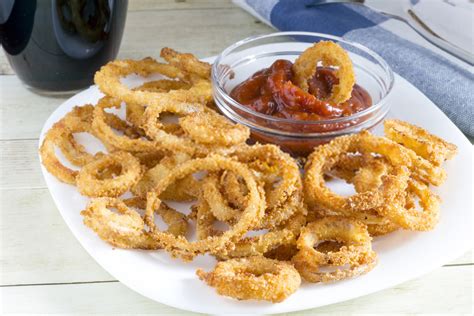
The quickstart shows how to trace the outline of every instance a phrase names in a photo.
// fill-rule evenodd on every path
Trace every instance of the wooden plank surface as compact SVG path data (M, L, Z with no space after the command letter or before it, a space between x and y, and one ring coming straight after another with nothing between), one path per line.
M39 96L25 88L17 76L0 76L0 140L31 139L38 139L42 126L51 113L61 104L67 99L63 97L51 97Z
M31 140L26 140L0 141L0 176L0 188L5 189L31 189L46 188L40 169L40 164L38 154L38 140L35 139Z
M1 234L1 244L0 261L2 268L0 272L0 285L56 283L81 282L115 280L90 257L75 238L64 222L53 201L47 189L37 189L21 190L4 190L0 191L3 196L0 226Z
M64 223L51 198L42 178L37 155L38 135L46 119L66 98L38 96L25 89L10 68L2 51L0 57L0 87L0 266L0 311L30 313L147 313L184 314L184 312L149 300L135 293L119 283L105 271L85 252ZM139 58L147 56L158 56L160 49L165 46L195 53L200 57L215 55L228 45L247 36L269 32L273 30L232 5L230 1L210 0L179 0L173 1L131 0L127 22L119 58ZM424 277L369 296L317 309L318 313L377 313L381 311L392 313L472 313L472 292L473 254L471 250L460 258ZM313 310L295 314L306 315L313 314L317 311Z
M356 299L315 309L290 314L293 315L336 314L342 315L351 314L371 314L376 315L383 314L427 314L431 313L442 314L472 315L472 296L473 268L464 266L447 269L440 269L423 277L383 291ZM134 292L118 282L97 283L13 287L0 287L0 295L4 297L4 312L27 313L69 313L73 311L77 313L85 313L92 312L102 314L147 314L151 313L168 314L185 314L181 311L152 301ZM24 304L27 296L29 304Z

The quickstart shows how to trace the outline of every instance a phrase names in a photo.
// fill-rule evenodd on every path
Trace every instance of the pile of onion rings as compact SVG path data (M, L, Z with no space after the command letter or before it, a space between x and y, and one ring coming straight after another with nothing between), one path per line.
M453 157L456 152L456 146L438 138L419 127L396 120L386 120L384 124L388 137L375 136L366 131L361 133L337 138L327 144L317 147L309 157L305 167L304 184L305 200L313 217L340 216L359 220L368 226L369 233L373 236L382 235L401 228L411 230L424 231L433 229L438 222L439 214L440 198L430 190L429 185L439 185L445 180L445 172L438 163ZM354 185L356 193L351 196L341 196L330 190L326 185L327 176L340 178Z
M96 73L95 82L104 95L96 105L76 106L48 131L40 148L41 159L45 168L60 181L77 187L79 193L92 199L81 213L85 225L113 247L166 252L187 262L201 254L214 255L219 262L210 273L199 269L196 275L220 294L242 300L252 299L281 302L298 289L302 279L308 282L331 282L363 274L371 270L377 262L377 256L372 249L372 238L400 229L423 231L433 229L439 219L440 198L430 190L430 185L440 185L447 175L440 164L456 155L456 147L416 126L396 120L386 120L385 125L386 138L365 132L337 138L314 149L302 171L295 159L275 145L248 144L250 132L247 127L233 123L216 111L212 101L210 78L211 66L191 55L164 48L161 53L165 64L149 58L141 60L119 60L108 63ZM342 102L350 95L353 83L353 70L349 57L339 46L324 42L305 51L293 66L303 89L319 61L338 67L339 82L330 98L336 102ZM101 141L107 151L95 153L88 152L73 136L78 133L88 133ZM329 184L333 178L339 178L354 186L355 194L345 197L332 191ZM143 76L159 75L163 76L136 87L128 87L121 79L132 74ZM170 202L193 202L189 214L178 212ZM124 118L111 112L123 109ZM67 162L63 162L56 150L60 151ZM167 225L164 230L158 221Z

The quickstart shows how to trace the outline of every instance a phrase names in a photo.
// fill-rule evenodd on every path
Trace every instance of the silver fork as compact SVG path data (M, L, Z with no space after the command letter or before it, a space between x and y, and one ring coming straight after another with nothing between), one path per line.
M474 65L474 54L456 45L441 37L426 25L412 10L408 9L405 17L378 9L365 3L365 0L320 0L313 3L314 4L309 3L306 7L316 7L322 5L334 3L351 3L365 6L379 13L406 23L419 34L434 45L447 52L463 60L472 65Z

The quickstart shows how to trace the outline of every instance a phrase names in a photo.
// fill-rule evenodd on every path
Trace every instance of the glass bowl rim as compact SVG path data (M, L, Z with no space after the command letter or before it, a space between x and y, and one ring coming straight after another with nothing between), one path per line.
M323 33L311 32L291 31L289 32L276 32L268 34L251 36L243 39L229 46L218 55L213 63L211 72L212 84L223 98L233 106L240 110L257 117L263 119L277 123L310 125L333 124L355 119L371 113L377 110L384 105L386 101L392 93L394 85L394 74L391 68L382 57L370 49L361 44L332 35ZM263 114L241 104L232 98L221 86L217 77L218 67L222 59L235 49L245 44L261 39L283 36L290 36L293 35L298 35L319 37L337 41L358 48L380 63L384 71L388 76L389 85L387 91L378 102L367 108L350 116L340 117L332 119L318 120L301 120L275 117L270 115ZM218 107L222 106L220 102L216 102ZM236 113L240 117L242 116Z

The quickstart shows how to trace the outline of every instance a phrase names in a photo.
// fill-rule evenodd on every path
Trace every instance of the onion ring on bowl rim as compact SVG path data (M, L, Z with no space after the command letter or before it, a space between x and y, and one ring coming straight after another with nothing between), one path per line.
M119 151L106 155L101 155L83 167L79 172L76 179L77 186L80 193L86 196L93 197L102 197L106 196L111 197L117 197L128 191L140 178L142 170L139 160L129 153L127 152ZM99 172L112 166L120 166L120 174L112 178L106 179L99 179L98 176Z
M292 68L294 73L297 86L301 87L304 91L308 92L309 87L307 82L314 74L320 61L324 67L337 66L335 73L340 82L333 86L332 89L331 95L328 99L328 101L338 104L342 103L350 98L355 81L355 77L351 59L350 58L345 50L337 44L331 41L320 41L304 51L296 60Z
M255 299L256 300L266 300L276 303L284 300L298 289L301 283L300 275L290 263L266 258L259 256L247 257L249 258L233 259L217 263L213 271L207 273L200 269L195 272L200 278L210 286L215 287L219 294L235 298L241 300Z
M224 249L228 246L231 239L237 239L241 237L262 218L265 207L265 202L262 198L254 178L251 172L246 166L231 159L216 155L211 155L206 158L200 158L187 161L182 164L175 169L167 176L159 182L155 191L148 192L147 197L147 207L145 217L145 221L152 231L153 238L164 244L166 250L170 252L173 256L179 256L184 260L190 260L198 254L206 252L212 249L218 250ZM153 221L153 209L157 208L162 201L157 197L167 189L169 185L176 181L194 173L201 171L215 172L223 169L235 172L242 176L249 190L249 201L238 222L229 230L218 236L209 237L204 240L190 242L182 237L176 237L168 233L159 231Z

